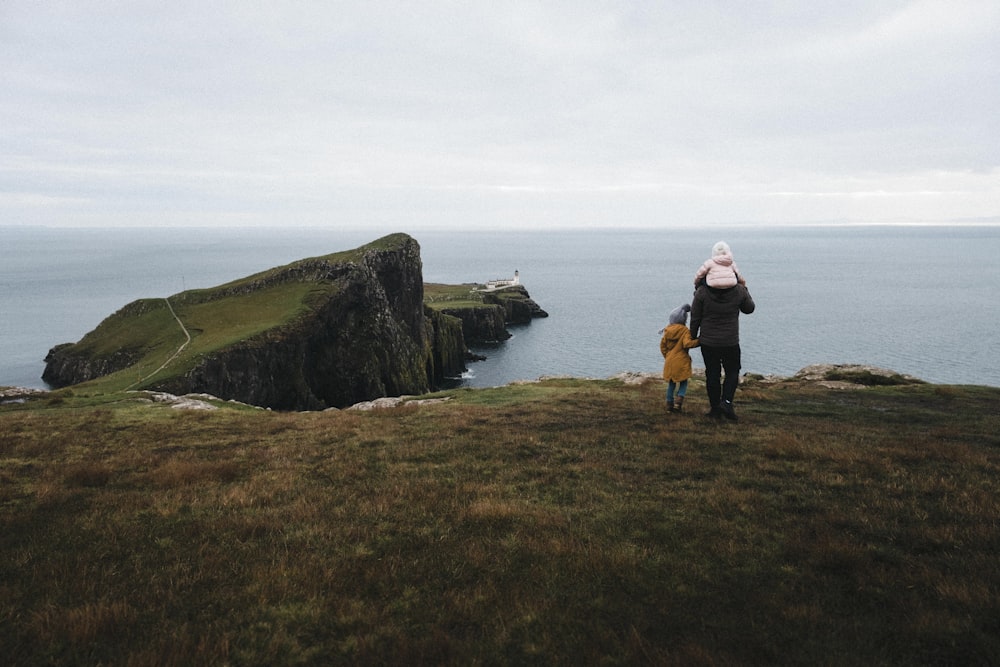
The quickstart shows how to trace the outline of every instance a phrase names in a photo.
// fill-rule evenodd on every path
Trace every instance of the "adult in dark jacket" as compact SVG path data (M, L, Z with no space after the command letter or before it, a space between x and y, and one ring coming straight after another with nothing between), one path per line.
M739 343L739 317L741 313L750 315L755 309L755 304L745 284L738 284L732 288L718 289L702 285L696 290L692 304L690 329L693 336L699 340L705 366L706 386L711 409L708 415L712 417L723 416L734 421L738 420L733 405L741 367L741 351ZM722 371L726 375L722 382Z

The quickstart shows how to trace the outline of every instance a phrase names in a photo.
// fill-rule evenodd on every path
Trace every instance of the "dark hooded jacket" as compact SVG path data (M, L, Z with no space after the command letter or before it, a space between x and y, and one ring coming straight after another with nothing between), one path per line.
M692 336L697 338L702 346L717 347L726 347L739 345L739 313L750 314L755 310L755 304L745 284L726 289L717 289L702 285L696 290L692 304L690 329Z

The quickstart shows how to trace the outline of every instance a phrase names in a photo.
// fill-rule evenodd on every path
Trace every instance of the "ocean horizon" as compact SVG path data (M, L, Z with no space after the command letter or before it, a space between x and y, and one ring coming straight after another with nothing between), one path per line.
M728 241L758 307L754 314L740 318L744 373L788 376L809 365L855 363L883 367L934 383L1000 386L1000 339L995 332L1000 271L993 260L1000 245L1000 226L733 226L723 228L434 231L407 232L420 242L424 281L455 284L511 277L516 269L525 288L550 317L510 328L513 338L496 345L473 349L488 359L470 364L459 384L481 388L552 375L604 378L623 372L659 372L659 332L672 308L691 301L694 273L718 240ZM45 354L57 344L76 341L116 310L139 298L166 297L189 289L210 287L296 260L355 248L382 235L361 230L246 228L49 228L0 226L0 386L46 387L41 380ZM691 350L695 367L702 367L699 351Z

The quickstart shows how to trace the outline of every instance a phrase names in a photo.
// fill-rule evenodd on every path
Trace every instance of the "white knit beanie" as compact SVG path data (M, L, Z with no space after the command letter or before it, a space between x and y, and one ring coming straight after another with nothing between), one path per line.
M731 254L731 250L727 243L723 241L718 241L713 247L713 257L716 256Z

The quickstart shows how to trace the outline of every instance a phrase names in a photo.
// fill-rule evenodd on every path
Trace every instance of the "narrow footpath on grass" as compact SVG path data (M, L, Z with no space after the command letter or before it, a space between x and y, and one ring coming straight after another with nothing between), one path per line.
M158 368L151 373L145 378L141 378L131 385L126 388L126 391L132 389L144 380L147 380L154 376L168 366L172 361L178 357L192 340L189 332L172 307L168 298L163 298L171 314L177 322L186 338L185 342L181 344L177 350Z

